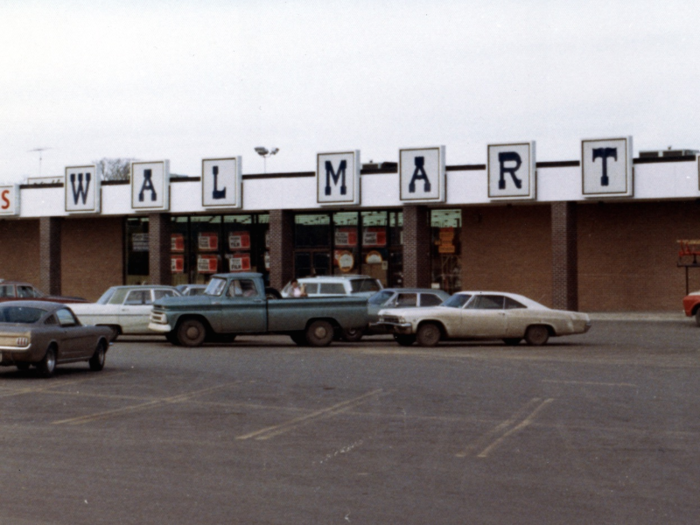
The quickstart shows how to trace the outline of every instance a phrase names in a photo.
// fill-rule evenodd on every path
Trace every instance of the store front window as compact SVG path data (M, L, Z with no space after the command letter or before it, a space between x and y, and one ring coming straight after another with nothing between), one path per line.
M461 288L460 238L462 223L461 209L455 210L431 210L431 235L432 239L431 262L432 283L449 293L453 293L462 289Z
M300 277L318 275L367 274L378 279L386 286L400 286L402 282L402 213L393 211L366 211L364 212L344 212L309 214L299 214L295 216L295 276Z
M126 249L125 273L126 273L124 282L128 285L148 283L149 277L149 242L148 229L149 223L147 217L131 217L126 219L125 231L126 237L125 243Z

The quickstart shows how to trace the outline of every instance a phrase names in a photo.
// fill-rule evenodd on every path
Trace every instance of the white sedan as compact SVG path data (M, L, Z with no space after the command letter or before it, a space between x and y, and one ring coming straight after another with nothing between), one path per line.
M379 323L387 327L400 345L410 345L416 342L422 346L434 346L441 340L457 339L474 340L502 339L507 345L515 345L524 339L529 345L544 345L551 336L569 335L587 332L591 326L589 315L582 313L551 309L519 294L495 292L460 292L453 295L441 305L427 308L389 309L379 311Z
M111 340L114 341L120 334L131 335L154 335L148 327L151 310L154 301L161 298L181 295L174 287L165 285L140 285L136 286L115 286L108 289L96 303L81 303L70 306L82 324L87 325L107 326L112 329Z

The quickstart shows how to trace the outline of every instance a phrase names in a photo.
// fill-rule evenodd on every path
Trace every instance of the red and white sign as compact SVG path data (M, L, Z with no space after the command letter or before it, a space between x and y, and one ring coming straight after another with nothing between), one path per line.
M171 255L171 272L175 274L180 274L184 273L184 255Z
M242 272L251 270L251 259L249 253L236 253L228 256L229 262L229 272Z
M201 232L198 236L198 247L200 251L214 251L218 250L218 234L210 232Z
M368 227L363 233L363 246L368 247L376 246L378 247L382 247L386 246L386 229L382 227Z
M347 250L335 250L335 260L336 264L342 272L347 272L351 271L354 267L354 257L353 253Z
M218 270L218 257L215 255L199 255L197 259L197 271L204 274L211 273L216 273Z
M19 215L19 207L18 203L19 199L19 191L18 186L0 186L0 215Z
M354 228L338 228L335 233L335 244L339 247L343 246L352 247L357 246L358 237L357 234L357 229L353 227Z
M176 233L177 234L171 234L171 252L184 252L184 248L185 244L184 239L184 235Z
M250 241L250 233L246 231L240 231L236 232L230 232L228 240L230 250L246 250L250 249L251 242Z

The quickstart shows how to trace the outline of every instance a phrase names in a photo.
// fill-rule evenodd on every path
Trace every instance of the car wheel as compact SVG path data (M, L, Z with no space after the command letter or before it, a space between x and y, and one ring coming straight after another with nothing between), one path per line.
M37 365L38 370L40 375L47 378L52 376L55 370L56 366L56 350L54 346L50 346L47 351L43 359Z
M410 346L414 344L416 340L416 336L412 334L394 334L394 338L397 343L402 346Z
M171 331L166 334L165 335L166 340L172 344L176 346L180 346L180 343L178 339L177 335L175 331Z
M350 328L348 329L343 329L342 334L342 339L347 342L357 342L361 340L365 332L364 328Z
M503 340L506 345L511 346L515 346L519 344L522 339L523 338L517 338L513 337L515 338L504 338Z
M179 324L177 331L177 338L181 345L189 347L196 347L201 345L205 340L207 333L206 329L203 323L196 319L187 319Z
M309 345L318 347L327 346L330 344L334 336L334 330L332 325L328 321L318 320L311 323L311 324L306 331L306 339Z
M440 340L442 334L439 326L434 323L426 323L420 326L416 335L416 340L419 345L425 347L431 347L437 345Z
M540 325L535 325L528 328L525 335L525 339L528 345L539 346L546 344L548 340L550 335L549 330L546 326Z
M23 371L27 371L30 367L30 363L18 363L14 366L16 366L18 370Z
M104 368L106 356L106 346L104 342L100 341L97 346L95 352L89 361L89 366L92 371L100 371Z
M303 332L296 332L291 334L290 333L290 337L294 343L300 346L307 346L308 344L305 333Z

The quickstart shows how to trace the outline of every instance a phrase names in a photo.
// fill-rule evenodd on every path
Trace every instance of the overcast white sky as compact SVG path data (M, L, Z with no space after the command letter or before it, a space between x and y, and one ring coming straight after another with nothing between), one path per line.
M202 158L242 155L244 173L262 173L264 161L253 151L255 146L279 147L281 152L267 161L267 172L314 171L316 153L360 149L362 161L397 161L399 147L446 145L448 165L486 163L486 144L535 139L538 161L579 159L580 139L633 136L634 151L672 147L700 149L699 114L700 59L699 3L674 0L390 1L372 0L140 1L3 0L0 11L0 183L15 183L40 173L39 153L29 151L43 147L41 175L62 175L66 166L91 163L106 156L154 160L169 159L172 173L200 176Z

